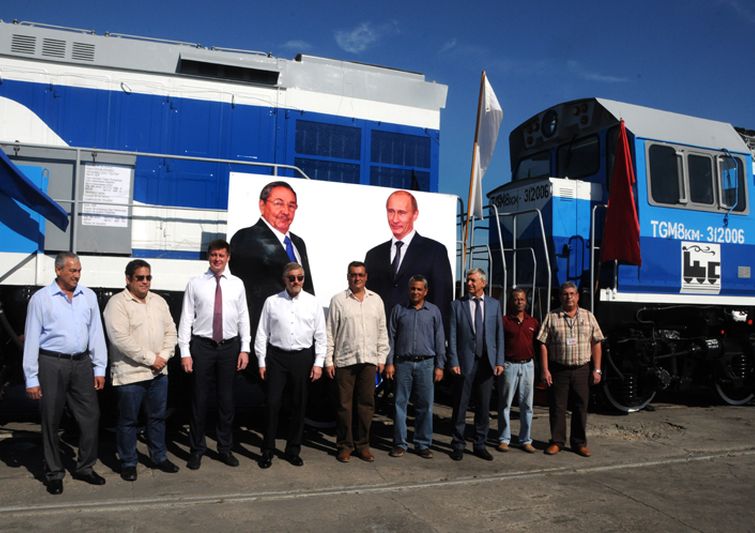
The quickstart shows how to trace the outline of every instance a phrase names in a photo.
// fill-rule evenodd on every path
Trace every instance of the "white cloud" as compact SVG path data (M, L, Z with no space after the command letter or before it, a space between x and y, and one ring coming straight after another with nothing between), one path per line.
M456 38L452 38L444 43L441 47L438 52L439 54L443 54L451 50L456 47L457 43L457 39Z
M586 80L604 83L625 83L631 80L626 77L592 71L585 69L577 60L569 60L567 63L568 70L574 74Z
M335 40L340 48L347 52L358 54L377 42L379 37L378 32L372 27L370 23L364 22L350 30L339 30L335 32Z
M300 52L304 52L312 49L313 47L309 42L302 40L292 39L294 40L289 40L282 44L281 48Z
M723 4L730 7L732 9L739 15L745 18L750 22L755 22L755 11L749 6L739 0L719 0L719 3Z

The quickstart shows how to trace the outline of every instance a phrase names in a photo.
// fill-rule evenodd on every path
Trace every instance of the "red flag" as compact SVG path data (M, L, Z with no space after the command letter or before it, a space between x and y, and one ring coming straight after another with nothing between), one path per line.
M611 176L609 197L602 243L601 248L601 262L617 260L626 264L641 265L640 245L639 241L640 231L635 202L632 186L636 183L624 121L621 120L614 165Z

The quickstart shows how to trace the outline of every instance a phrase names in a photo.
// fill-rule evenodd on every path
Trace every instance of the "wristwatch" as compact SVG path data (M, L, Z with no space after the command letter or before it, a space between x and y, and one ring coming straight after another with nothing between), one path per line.
M594 372L599 373L597 374L602 375L602 370L600 369L594 369Z

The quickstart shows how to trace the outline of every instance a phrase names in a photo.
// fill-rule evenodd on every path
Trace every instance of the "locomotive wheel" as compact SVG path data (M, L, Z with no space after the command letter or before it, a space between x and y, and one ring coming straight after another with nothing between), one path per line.
M614 361L610 354L606 354L605 360L607 364L603 365L604 375L603 382L603 392L611 406L620 412L627 413L636 412L642 410L654 399L656 392L655 382L650 377L647 372L631 361Z
M747 354L737 343L726 340L724 356L715 363L714 380L715 390L719 398L724 402L730 405L743 405L752 401L755 396L755 370L752 357Z

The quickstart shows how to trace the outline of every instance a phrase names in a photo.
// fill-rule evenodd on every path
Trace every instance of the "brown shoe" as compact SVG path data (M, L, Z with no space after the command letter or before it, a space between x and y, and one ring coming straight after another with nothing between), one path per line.
M404 448L398 446L394 446L388 454L392 457L402 457L405 453L405 452Z
M426 459L432 459L433 455L432 451L428 448L421 448L423 449L418 449L416 450L416 454L420 457Z
M500 452L508 452L510 448L508 444L504 442L501 442L496 446L496 450Z
M353 451L347 448L343 448L338 451L337 456L337 460L343 463L347 463L351 460L350 459L352 452Z
M374 462L375 459L371 452L369 448L364 448L362 449L357 451L357 456L361 459L367 462Z
M592 454L588 447L586 446L581 446L575 450L575 453L583 457L590 457Z
M560 452L561 450L561 446L555 443L552 443L546 448L544 453L548 455L554 455Z
M521 446L522 450L528 453L534 453L537 451L531 443L527 443Z

